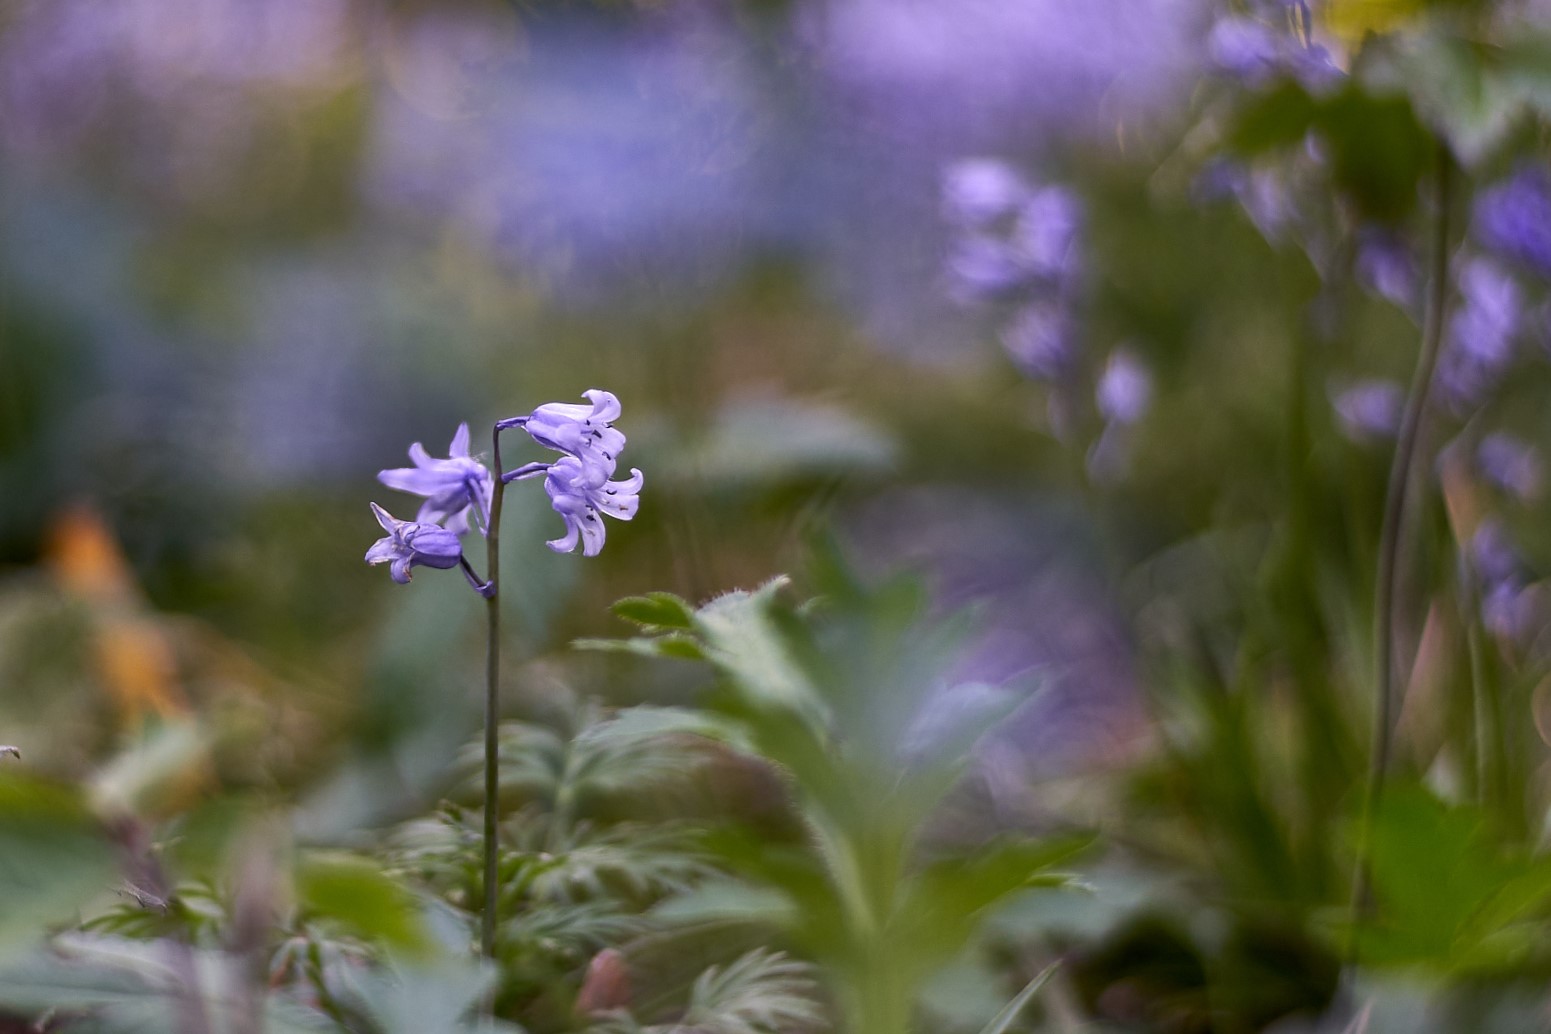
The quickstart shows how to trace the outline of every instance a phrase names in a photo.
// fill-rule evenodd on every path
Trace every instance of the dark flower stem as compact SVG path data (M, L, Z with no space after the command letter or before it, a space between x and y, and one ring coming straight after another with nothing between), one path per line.
M495 958L498 857L497 828L499 786L498 769L499 674L500 660L499 535L504 489L500 442L500 429L498 425L492 432L494 477L487 533L487 575L489 588L486 598L488 628L484 758L484 820L483 827L484 853L483 879L484 899L481 930L481 951L486 958Z
M1403 411L1387 485L1380 537L1373 621L1376 662L1375 708L1371 753L1359 833L1356 871L1353 883L1350 938L1346 949L1349 963L1357 963L1357 933L1367 898L1374 826L1391 757L1394 733L1395 692L1394 679L1394 602L1406 498L1443 335L1448 287L1452 158L1445 143L1438 142L1432 249L1428 300L1419 357Z

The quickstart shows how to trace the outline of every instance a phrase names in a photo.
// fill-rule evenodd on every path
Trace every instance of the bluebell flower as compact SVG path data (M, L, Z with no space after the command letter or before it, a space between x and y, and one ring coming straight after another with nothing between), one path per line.
M985 230L1011 217L1030 195L1029 186L1017 172L1004 162L987 158L973 158L957 161L946 169L943 179L942 204L945 217L956 226L972 230Z
M1524 165L1508 180L1486 191L1476 200L1474 233L1486 248L1545 277L1551 278L1551 179L1543 169Z
M1474 258L1461 268L1458 281L1463 304L1449 322L1447 347L1439 363L1437 382L1444 401L1459 414L1477 404L1495 387L1513 358L1513 347L1522 314L1522 297L1517 283L1500 267L1486 259Z
M1214 25L1207 40L1208 53L1213 66L1219 71L1252 85L1260 85L1282 72L1285 43L1283 37L1261 21L1246 16L1229 16L1219 19Z
M378 521L387 534L375 542L364 555L368 564L390 563L390 577L401 585L411 581L411 570L415 565L447 570L458 566L463 556L458 534L436 524L398 520L373 501L371 508Z
M626 443L626 437L611 424L623 411L619 401L612 393L598 389L590 389L584 393L591 405L550 403L540 406L527 416L500 421L497 426L501 428L522 427L538 444L577 459L586 470L588 478L599 483L607 480L614 472L618 456Z
M1403 238L1393 231L1369 228L1358 233L1355 269L1357 279L1368 290L1408 312L1415 310L1419 297L1419 274L1415 255Z
M573 552L580 541L585 556L598 555L606 540L603 515L629 521L637 512L644 475L634 468L629 479L614 482L598 476L574 456L566 456L546 468L544 486L554 509L565 521L566 535L546 543L556 552Z
M1024 256L1012 242L1004 238L973 232L955 241L946 260L949 293L953 300L961 304L1009 299L1024 291L1031 283L1030 270Z
M1336 414L1338 426L1348 439L1359 442L1383 440L1393 438L1397 433L1405 400L1405 392L1399 384L1385 380L1364 380L1331 392L1331 402Z
M1077 360L1076 326L1068 307L1058 299L1041 299L1029 303L1021 308L1002 329L1000 336L1005 352L1024 375L1038 381L1056 382L1065 380L1075 368Z
M459 535L469 530L471 510L482 533L487 529L493 480L490 470L469 455L469 427L466 423L460 425L449 447L449 459L432 458L418 441L409 448L409 455L415 466L379 471L378 480L387 487L425 497L416 518L418 524L442 523L449 532Z
M1099 413L1107 422L1123 426L1133 424L1140 420L1150 405L1152 393L1152 378L1147 369L1136 355L1126 348L1116 348L1110 356L1096 386L1096 403Z
M1480 441L1476 451L1476 465L1484 480L1506 494L1522 500L1527 500L1538 495L1543 482L1543 465L1538 451L1530 444L1505 433L1498 432L1488 435Z
M1037 190L1021 208L1012 235L1012 241L1022 262L1031 276L1047 282L1061 282L1075 276L1079 259L1078 238L1081 230L1083 212L1081 200L1074 192L1063 187L1053 186Z

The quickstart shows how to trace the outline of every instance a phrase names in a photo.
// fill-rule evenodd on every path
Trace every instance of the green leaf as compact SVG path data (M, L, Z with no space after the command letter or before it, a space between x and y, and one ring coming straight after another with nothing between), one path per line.
M76 920L87 903L109 891L115 882L116 853L107 836L74 790L41 780L19 769L0 769L0 904L0 956L37 940L51 925Z
M385 874L373 863L365 859L341 853L315 853L304 857L297 868L296 882L299 901L309 912L337 921L362 938L413 956L425 955L432 943L421 912L419 899L404 886Z
M623 598L613 605L613 612L620 617L648 628L677 629L688 630L693 629L693 608L682 598L667 592L653 592L644 596Z
M1054 974L1061 963L1057 962L1050 964L1038 974L982 1029L981 1034L1005 1034L1021 1013Z

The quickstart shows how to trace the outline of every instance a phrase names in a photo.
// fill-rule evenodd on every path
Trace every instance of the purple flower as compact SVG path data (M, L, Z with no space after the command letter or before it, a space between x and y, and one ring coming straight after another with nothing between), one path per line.
M1076 332L1071 314L1063 303L1055 298L1031 302L1020 309L1001 331L1001 340L1005 351L1024 375L1039 381L1061 381L1070 373L1076 364Z
M957 161L945 171L943 186L943 210L946 218L957 225L974 230L987 229L1013 215L1030 194L1029 187L1018 173L1004 162L986 158L974 158Z
M1150 373L1133 352L1126 348L1117 348L1110 356L1096 387L1096 402L1099 413L1106 421L1121 425L1135 424L1144 415L1151 401L1152 381Z
M1382 380L1365 380L1332 392L1331 400L1342 433L1351 440L1360 442L1384 440L1394 437L1397 432L1405 399L1404 389L1394 382Z
M1542 168L1527 165L1520 168L1510 179L1484 192L1477 200L1475 207L1475 233L1485 247L1546 277L1551 277L1551 179Z
M1418 275L1416 259L1411 249L1399 235L1387 230L1370 229L1359 232L1355 265L1358 280L1368 290L1408 312L1415 310L1418 295Z
M1499 267L1488 260L1477 258L1468 262L1459 273L1459 285L1464 305L1450 319L1448 345L1438 367L1438 383L1445 402L1458 413L1468 410L1494 388L1512 359L1514 341L1522 311L1521 293L1515 281Z
M1494 433L1483 438L1476 450L1477 466L1485 480L1503 492L1520 499L1528 499L1538 495L1543 481L1543 466L1537 450L1532 446L1508 434Z
M961 238L954 243L946 262L950 296L960 304L1000 300L1016 295L1030 284L1030 271L1023 255L1013 243L1005 239L974 232Z
M457 536L468 530L470 509L474 511L478 526L482 532L487 528L493 479L488 469L469 455L469 427L465 423L460 425L449 447L449 459L438 459L430 456L418 441L409 448L409 455L416 466L383 470L378 473L378 480L387 487L425 497L416 518L417 523L444 523L447 530Z
M606 515L622 520L631 520L637 512L643 476L639 470L632 468L630 478L621 482L598 477L575 456L566 456L547 468L544 487L551 498L552 506L564 519L567 534L546 544L556 552L573 552L580 541L585 556L596 556L603 547L606 534L602 516Z
M1066 280L1075 274L1078 255L1077 239L1082 226L1082 207L1080 199L1070 190L1056 185L1036 191L1022 207L1013 231L1012 239L1018 254L1031 276L1047 281L1057 282Z
M1242 16L1229 16L1221 19L1214 25L1208 39L1208 51L1213 65L1217 70L1253 85L1259 85L1282 71L1285 40L1267 25L1255 19Z
M549 403L536 408L530 416L513 418L499 422L499 428L521 427L540 445L575 458L586 469L589 480L601 484L614 473L618 455L626 443L626 437L611 425L623 409L615 395L599 389L590 389L583 394L592 405Z
M1522 567L1522 563L1507 531L1500 520L1489 516L1480 523L1470 541L1468 552L1472 566L1487 591L1518 578Z
M390 577L401 585L411 581L411 568L416 565L446 570L459 566L463 554L457 533L436 524L400 521L373 501L371 508L379 523L388 534L376 541L365 554L367 564L390 563Z

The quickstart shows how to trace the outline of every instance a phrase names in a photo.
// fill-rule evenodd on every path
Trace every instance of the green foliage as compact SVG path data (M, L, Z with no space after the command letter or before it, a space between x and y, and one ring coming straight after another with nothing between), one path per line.
M0 767L0 912L0 962L17 951L32 947L43 931L75 921L111 884L116 859L105 829L93 818L80 794L66 786L36 778L19 767Z
M1004 842L927 862L926 823L966 762L967 748L1005 709L976 716L972 732L913 748L912 724L932 691L938 690L959 631L952 624L928 625L920 586L900 579L869 590L828 555L816 574L823 594L809 606L793 607L782 598L783 578L754 591L726 594L693 611L689 629L695 645L724 679L705 705L729 725L720 738L776 767L785 776L807 833L803 843L773 844L751 832L726 828L706 838L706 847L724 866L760 891L752 895L720 880L659 907L658 915L683 921L765 923L820 964L848 1029L865 1034L887 1034L907 1027L922 980L965 947L986 910L1016 891L1065 882L1051 867L1082 849L1088 837ZM669 626L653 613L641 621L650 633ZM650 653L664 634L635 641L639 652Z

